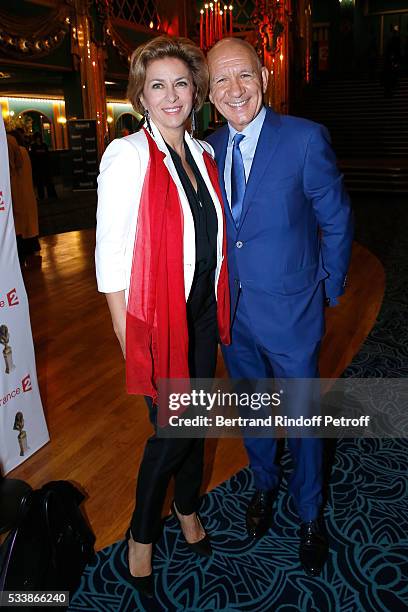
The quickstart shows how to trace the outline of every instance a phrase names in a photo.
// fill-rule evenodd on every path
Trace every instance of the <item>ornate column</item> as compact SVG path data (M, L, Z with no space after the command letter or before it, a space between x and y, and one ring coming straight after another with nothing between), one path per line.
M89 119L96 119L97 131L98 150L100 156L105 148L105 138L108 132L106 104L105 73L105 52L103 46L95 41L93 37L93 26L90 14L91 0L71 0L74 10L74 16L71 31L71 48L76 69L80 72L84 118Z
M53 131L55 139L57 149L68 149L68 140L66 126L67 121L66 117L65 108L65 103L60 101L55 101L53 104L53 125L54 129Z
M300 4L301 8L299 11L300 33L303 43L304 71L304 79L308 85L311 81L311 66L312 44L312 7L311 0L303 0Z

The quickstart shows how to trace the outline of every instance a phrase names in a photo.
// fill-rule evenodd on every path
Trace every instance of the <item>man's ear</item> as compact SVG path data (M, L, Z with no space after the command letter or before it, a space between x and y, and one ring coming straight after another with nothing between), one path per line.
M214 104L214 100L212 94L211 95L211 91L210 89L209 95L209 99L212 104Z
M269 72L266 67L262 67L261 71L262 87L263 93L265 93L267 88L268 80L269 76Z

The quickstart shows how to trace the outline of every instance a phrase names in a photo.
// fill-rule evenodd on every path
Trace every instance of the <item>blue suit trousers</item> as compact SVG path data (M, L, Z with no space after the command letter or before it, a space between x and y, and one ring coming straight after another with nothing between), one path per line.
M273 347L264 346L261 339L254 332L245 304L245 290L240 290L232 328L232 345L222 347L224 359L230 377L234 379L244 378L249 379L276 378L319 378L318 363L320 342L288 352L273 353ZM289 491L293 498L299 515L302 521L314 520L320 512L322 503L323 462L323 440L316 438L287 438L294 466L289 483ZM281 468L276 463L277 440L268 438L244 438L255 483L257 489L269 490L278 489L281 478Z

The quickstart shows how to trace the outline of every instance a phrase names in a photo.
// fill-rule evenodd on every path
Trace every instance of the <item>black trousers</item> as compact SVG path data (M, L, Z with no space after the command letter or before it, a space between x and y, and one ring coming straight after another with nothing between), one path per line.
M158 438L155 433L147 441L139 471L136 490L136 503L130 525L133 540L143 543L152 543L160 536L161 514L170 478L174 476L175 488L174 498L177 509L183 514L190 514L198 510L199 494L203 472L204 450L204 439ZM216 305L214 294L213 275L204 274L195 280L187 305L187 313L189 337L189 368L191 378L214 378L217 355L217 336ZM151 422L156 425L156 406L152 406L151 399L147 398Z

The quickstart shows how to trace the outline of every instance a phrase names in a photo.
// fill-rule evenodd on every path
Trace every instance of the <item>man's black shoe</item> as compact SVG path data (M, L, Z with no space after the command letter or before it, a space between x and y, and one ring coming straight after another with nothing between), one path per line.
M326 561L328 556L328 540L323 518L301 523L300 530L300 539L299 556L301 564L306 574L310 576L319 576Z
M254 538L260 538L265 535L271 525L273 505L276 495L276 491L267 491L258 489L255 492L248 506L246 514L246 524L248 536Z

